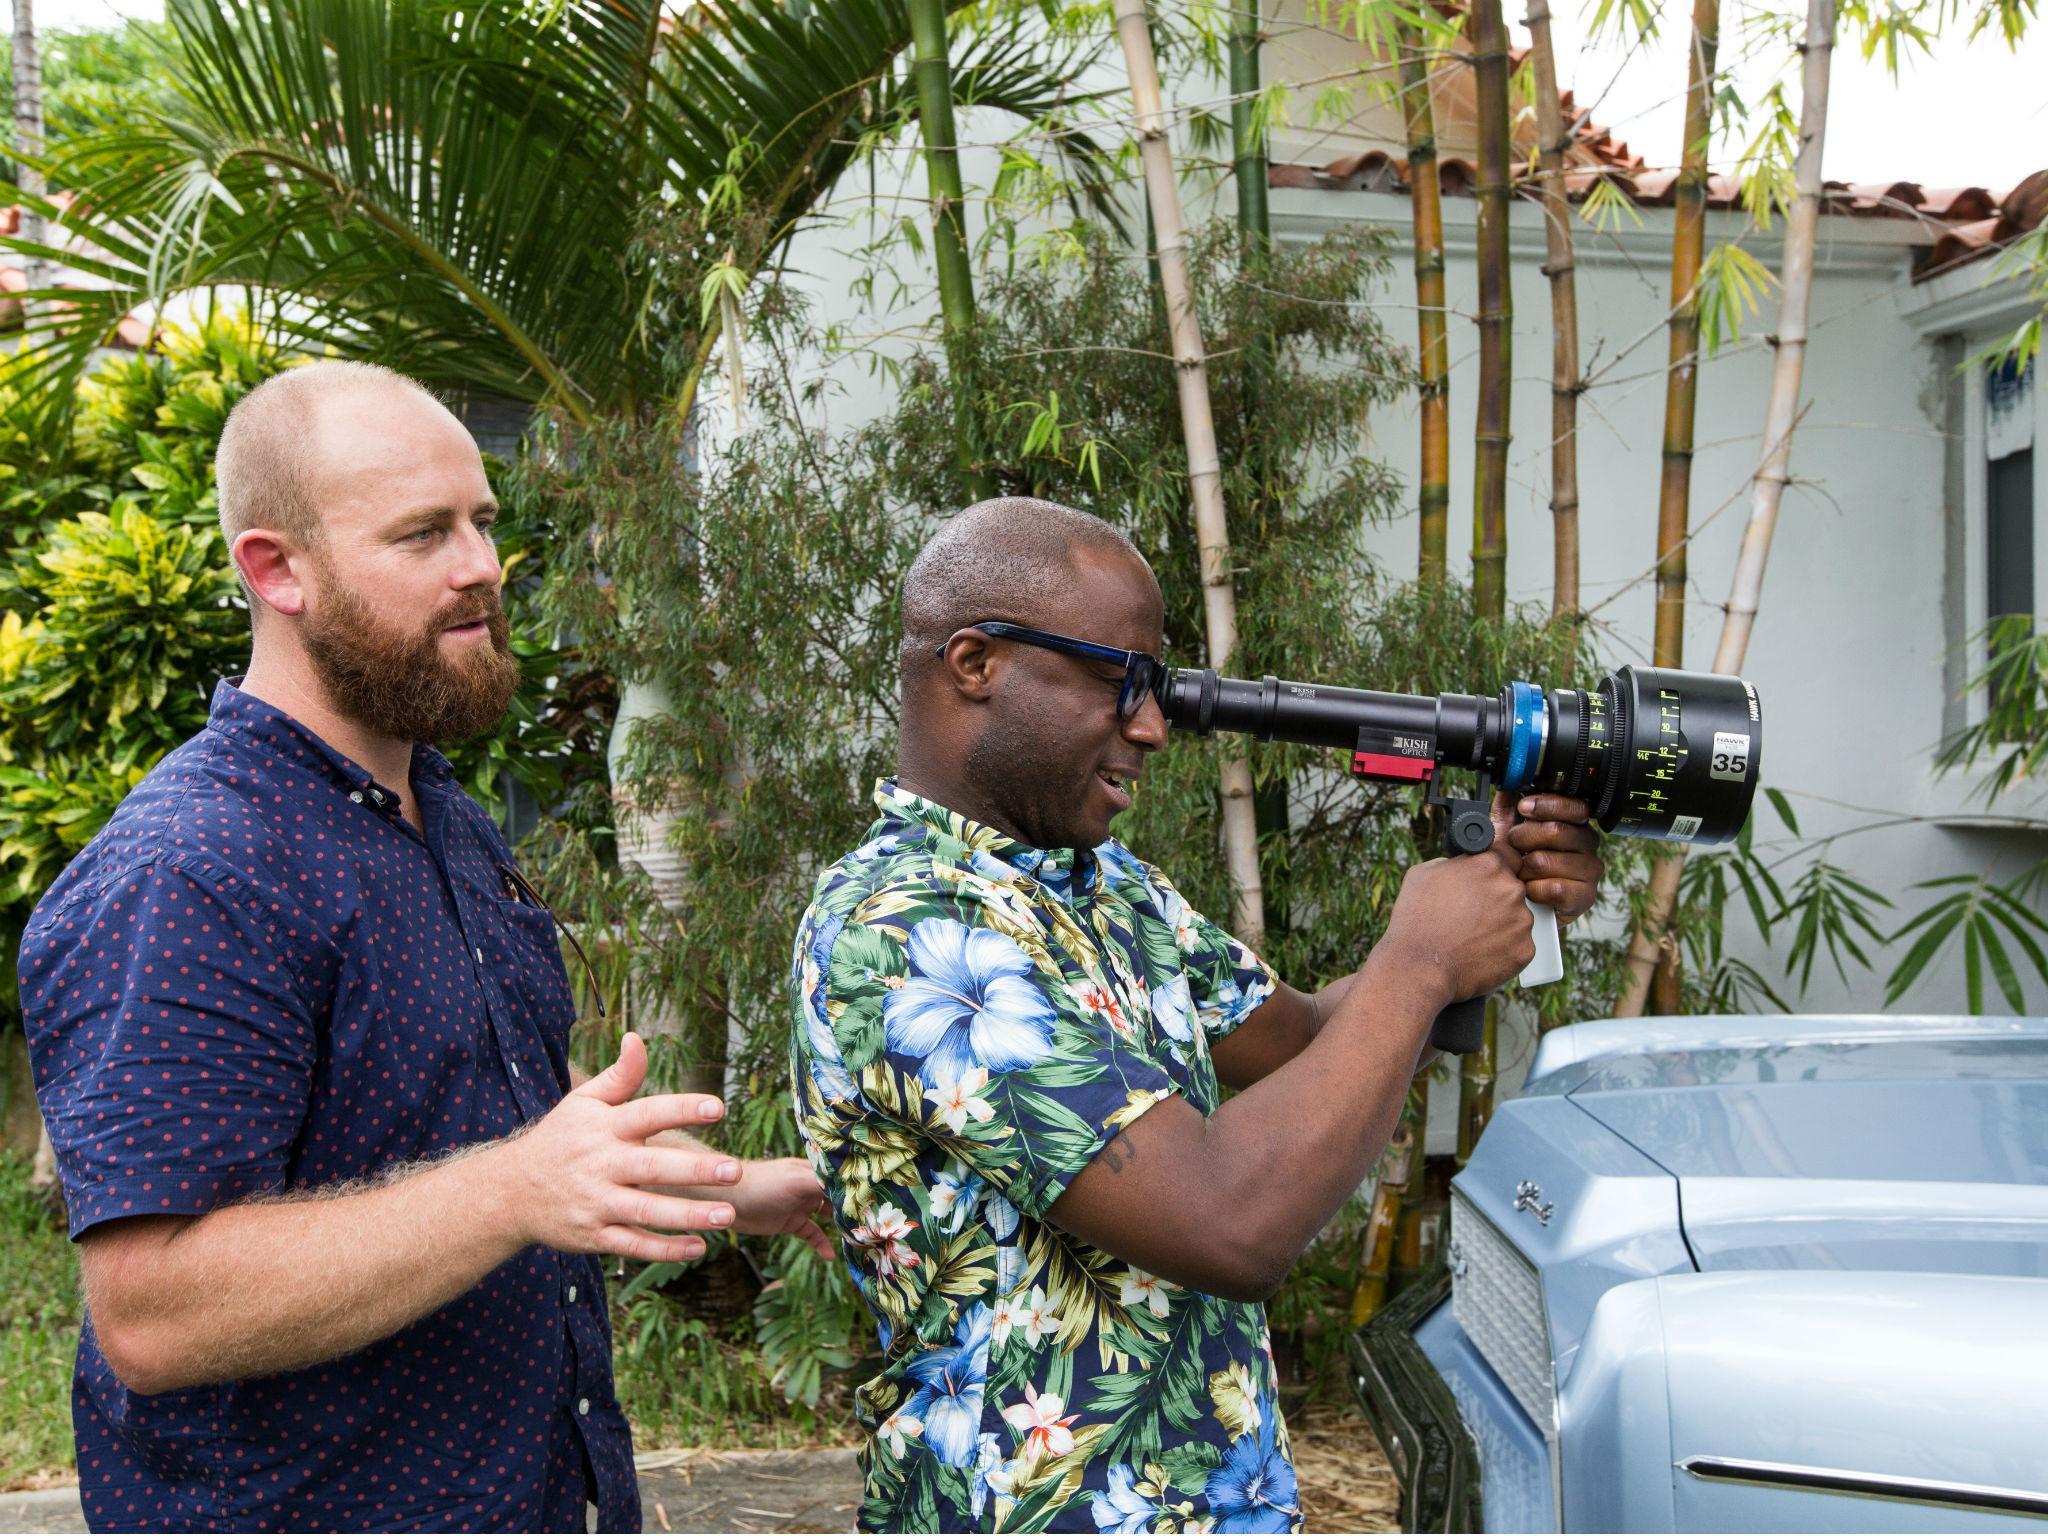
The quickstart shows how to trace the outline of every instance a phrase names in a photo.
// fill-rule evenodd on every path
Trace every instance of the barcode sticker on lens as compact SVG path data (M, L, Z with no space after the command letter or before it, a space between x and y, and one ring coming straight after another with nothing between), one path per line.
M1696 836L1702 824L1702 819L1695 816L1678 815L1673 818L1671 828L1671 837L1676 840L1690 840Z
M1714 779L1740 782L1748 780L1750 766L1751 737L1746 734L1715 732L1709 774Z

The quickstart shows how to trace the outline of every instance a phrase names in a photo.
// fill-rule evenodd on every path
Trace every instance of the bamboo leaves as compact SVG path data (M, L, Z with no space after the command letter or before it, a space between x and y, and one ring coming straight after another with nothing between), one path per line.
M2006 942L2017 948L2043 982L2048 984L2048 957L2034 934L2048 935L2048 924L2020 895L2048 866L2038 866L2028 876L2007 886L1994 883L1987 874L1949 876L1919 883L1915 889L1949 891L1891 935L1893 942L1917 932L1917 938L1887 980L1886 1005L1896 1002L1960 932L1963 938L1966 1002L1972 1015L1984 1012L1984 972L1988 967L2006 1003L2014 1013L2026 1012L2025 997Z
M1776 281L1768 268L1737 244L1716 245L1703 262L1694 295L1700 348L1710 357L1741 337L1743 321L1758 310L1763 298Z
M1840 980L1847 984L1845 955L1867 970L1872 962L1858 941L1858 934L1874 948L1887 942L1875 922L1875 908L1893 906L1889 899L1822 855L1806 868L1795 882L1788 901L1776 916L1795 920L1786 965L1788 976L1796 969L1802 989L1809 984L1815 959L1824 947Z
M2036 632L2036 621L2031 614L2012 614L1997 619L1970 643L1987 645L1990 660L1966 685L1966 694L1989 697L1984 717L1945 741L1937 762L1939 770L1969 769L1985 756L1996 759L1982 786L1986 804L2023 780L2037 777L2048 764L2048 631Z

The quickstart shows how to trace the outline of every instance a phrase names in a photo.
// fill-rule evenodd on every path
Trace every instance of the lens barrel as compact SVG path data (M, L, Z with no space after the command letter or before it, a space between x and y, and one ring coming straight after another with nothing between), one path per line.
M1282 681L1221 678L1214 671L1177 669L1168 676L1162 704L1172 727L1202 735L1221 730L1353 752L1355 772L1380 780L1429 781L1441 766L1482 772L1506 791L1543 790L1584 798L1603 829L1625 835L1712 845L1737 836L1754 799L1761 742L1760 710L1754 686L1736 677L1626 666L1590 690L1544 690L1525 682L1512 683L1493 698L1456 694L1417 696Z

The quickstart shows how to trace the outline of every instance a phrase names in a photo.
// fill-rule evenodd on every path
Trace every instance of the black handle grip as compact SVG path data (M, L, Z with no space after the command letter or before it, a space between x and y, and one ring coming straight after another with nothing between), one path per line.
M1483 1043L1485 1011L1488 997L1480 996L1452 1004L1440 1012L1431 1028L1430 1044L1439 1051L1456 1054L1467 1054L1477 1051Z

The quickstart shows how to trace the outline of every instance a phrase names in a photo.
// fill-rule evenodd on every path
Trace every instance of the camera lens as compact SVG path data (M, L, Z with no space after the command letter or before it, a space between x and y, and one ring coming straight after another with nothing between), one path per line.
M1354 773L1372 780L1437 784L1441 769L1483 772L1494 785L1516 795L1535 788L1585 799L1603 829L1626 835L1710 845L1734 839L1745 822L1755 793L1761 738L1759 701L1752 685L1735 677L1628 666L1610 675L1593 690L1543 690L1528 682L1513 682L1493 698L1461 694L1400 695L1286 681L1224 678L1212 671L1172 670L1159 697L1173 728L1202 735L1219 730L1349 751Z
M1754 687L1740 678L1628 666L1607 677L1595 690L1553 690L1550 695L1550 742L1535 780L1537 787L1586 799L1603 829L1625 835L1710 845L1735 838L1746 820L1755 792L1761 743L1760 710Z

